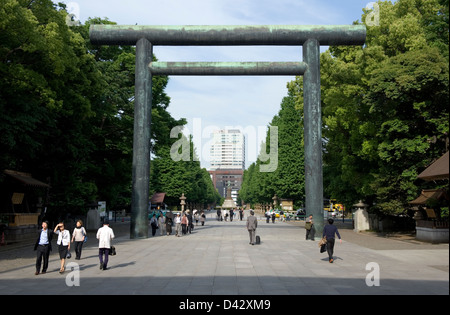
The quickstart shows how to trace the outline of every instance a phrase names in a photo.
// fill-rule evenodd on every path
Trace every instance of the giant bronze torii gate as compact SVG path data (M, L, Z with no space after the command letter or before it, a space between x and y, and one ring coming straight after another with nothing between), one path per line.
M306 209L308 214L313 214L315 218L316 235L320 238L323 228L323 190L322 153L322 133L320 75L320 45L363 45L366 38L366 29L365 25L339 26L277 26L138 26L92 25L90 29L91 44L100 45L136 45L135 101L132 188L132 212L130 234L131 238L148 238L147 210L149 199L150 137L152 90L152 75L304 75L305 182L306 198ZM185 63L179 62L152 62L152 49L155 45L178 46L253 46L258 45L303 46L303 62L244 62L240 63L196 62Z

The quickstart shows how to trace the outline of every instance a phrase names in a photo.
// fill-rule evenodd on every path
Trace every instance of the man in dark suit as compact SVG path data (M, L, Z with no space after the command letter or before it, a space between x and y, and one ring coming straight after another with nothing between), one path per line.
M48 228L48 221L44 221L42 224L42 228L38 233L36 242L33 250L37 250L36 269L35 275L39 275L41 268L41 263L43 258L43 263L42 274L46 273L48 266L50 252L52 249L51 243L53 235L53 231Z

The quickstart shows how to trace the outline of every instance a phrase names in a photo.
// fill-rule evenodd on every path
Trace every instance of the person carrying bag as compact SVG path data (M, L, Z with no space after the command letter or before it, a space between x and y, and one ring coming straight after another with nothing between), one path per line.
M99 241L99 254L100 266L100 270L108 270L107 266L108 264L110 251L115 253L115 248L111 245L111 241L115 236L113 230L109 226L109 221L106 219L103 224L103 227L99 228L96 237Z

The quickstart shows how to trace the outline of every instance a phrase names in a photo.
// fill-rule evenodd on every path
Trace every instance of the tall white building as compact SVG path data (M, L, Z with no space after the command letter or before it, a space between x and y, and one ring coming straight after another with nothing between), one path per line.
M237 129L230 129L228 130L218 130L213 133L213 141L210 152L211 164L211 170L225 169L230 170L245 170L245 136Z

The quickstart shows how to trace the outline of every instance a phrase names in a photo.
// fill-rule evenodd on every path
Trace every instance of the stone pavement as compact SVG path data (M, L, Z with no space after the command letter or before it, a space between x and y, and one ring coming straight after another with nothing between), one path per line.
M214 219L215 213L211 212L204 227L197 226L192 234L178 238L174 236L160 236L158 231L156 236L138 240L130 240L128 232L129 223L112 223L117 236L114 242L118 255L109 258L109 270L103 271L99 269L97 241L92 233L84 248L81 260L70 259L67 263L76 263L74 270L59 274L59 257L54 244L47 274L35 276L35 253L30 246L0 250L0 295L80 294L93 295L103 294L122 295L138 294L161 295L337 295L355 294L376 295L416 294L449 295L449 257L448 244L434 245L409 241L382 238L369 234L357 234L350 230L340 229L343 243L336 242L334 264L329 263L326 253L321 254L316 241L305 241L305 229L298 223L267 223L261 218L256 234L261 236L262 244L253 246L249 245L248 233L245 228L245 221L219 222ZM367 286L366 277L372 284L378 278L380 286ZM375 277L379 270L379 278Z

